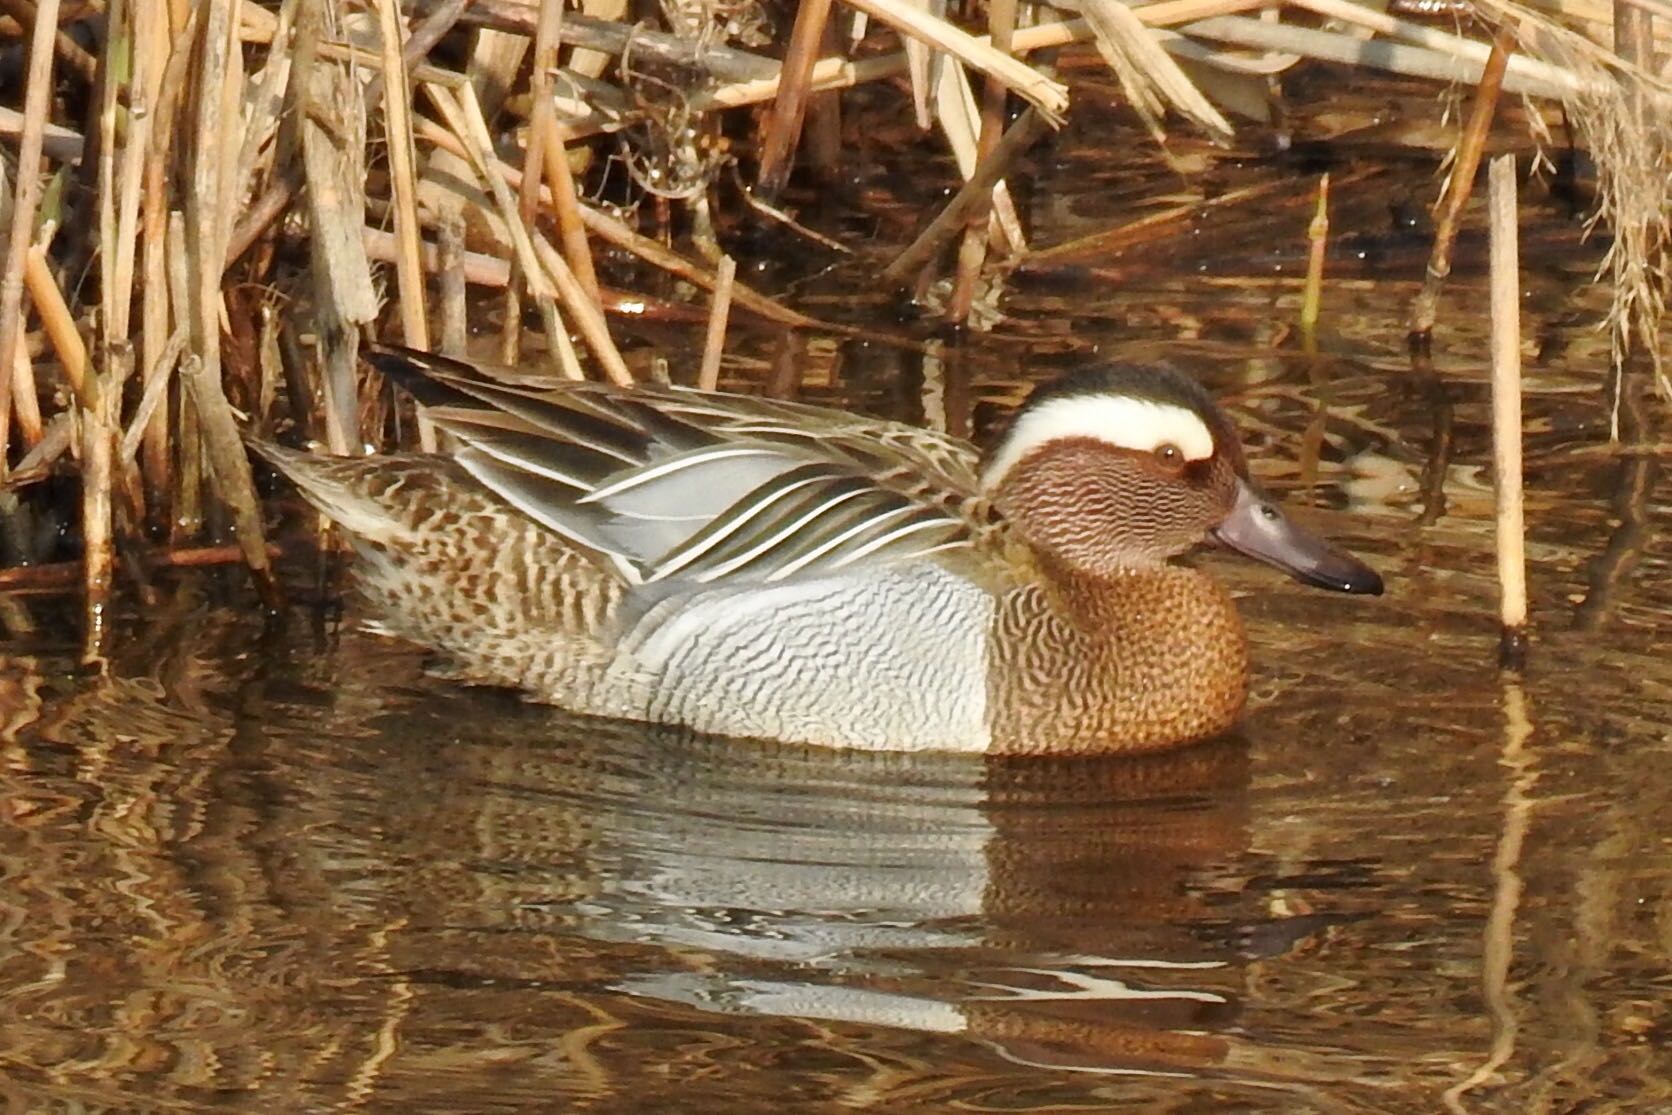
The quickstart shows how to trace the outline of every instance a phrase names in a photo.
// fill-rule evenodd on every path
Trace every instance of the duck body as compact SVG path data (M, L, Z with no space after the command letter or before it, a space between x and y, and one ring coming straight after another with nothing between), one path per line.
M587 714L687 726L708 733L842 748L1055 754L1153 750L1215 735L1234 724L1247 692L1247 645L1232 601L1208 576L1153 555L1177 547L1171 536L1096 542L1120 523L1083 523L1057 538L1053 490L1107 519L1130 494L1130 481L1085 471L1106 450L1058 421L1028 434L1025 411L985 467L973 445L910 427L814 407L669 388L625 390L594 384L522 386L450 360L404 350L377 350L371 362L413 393L451 442L449 453L332 459L261 444L256 447L355 540L360 584L384 630L445 653L460 678L521 688L536 698ZM1154 401L1162 429L1121 435L1130 444L1156 440L1203 475L1218 448L1193 425L1167 427L1171 403ZM1174 372L1154 389L1203 405ZM1241 450L1210 468L1236 478ZM1116 471L1141 452L1115 444Z

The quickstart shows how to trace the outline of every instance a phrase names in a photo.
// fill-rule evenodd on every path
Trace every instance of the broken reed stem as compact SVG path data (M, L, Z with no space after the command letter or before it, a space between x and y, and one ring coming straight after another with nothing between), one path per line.
M846 0L849 5L890 26L903 35L909 35L958 58L971 68L998 80L1028 101L1052 124L1060 124L1069 105L1067 88L1010 55L995 49L992 44L901 0Z
M121 155L111 187L115 191L114 238L110 251L112 277L103 316L104 334L113 343L132 347L130 323L135 275L139 210L143 192L141 180L153 122L147 112L128 111ZM125 17L122 22L131 72L128 88L130 105L143 104L145 88L155 80L151 73L153 62L138 37L137 8L147 6L143 2L124 4Z
M1434 241L1422 288L1413 303L1409 324L1409 333L1413 343L1420 346L1428 343L1437 315L1438 299L1449 274L1451 250L1461 222L1461 215L1471 194L1487 136L1490 130L1509 57L1515 46L1514 31L1506 24L1499 27L1475 94L1469 119L1460 138L1447 192L1436 225Z
M233 200L227 172L233 134L226 117L235 74L233 51L238 49L237 28L232 18L234 0L207 0L197 77L189 232L183 239L187 254L186 299L181 309L189 313L192 352L181 375L196 417L215 492L232 512L238 540L262 602L272 610L282 603L266 550L263 518L250 464L223 386L220 321L226 243L231 231L230 211Z
M30 244L41 190L41 159L45 127L53 98L52 66L60 0L41 0L35 11L28 66L23 128L21 135L9 235L0 280L0 476L5 472L11 420L13 390L34 392L33 373L21 370L17 356L23 331L22 276L25 255Z
M227 265L235 262L256 242L285 211L303 183L302 176L294 171L294 164L287 164L260 196L248 205L234 228L227 245ZM418 64L458 21L470 0L445 0L421 21L407 38L402 51L403 65L409 69ZM365 89L364 107L368 113L377 107L383 94L383 77L375 73ZM316 50L317 44L307 47Z
M421 232L417 210L417 187L407 79L401 47L402 28L395 0L376 0L380 34L382 75L387 89L395 89L395 95L383 97L389 166L393 196L394 228L400 246L396 266L402 336L407 345L424 350L430 349L423 270L419 255Z
M980 163L970 178L930 225L882 273L883 280L898 284L910 284L917 275L964 225L975 208L987 204L993 188L1015 160L1046 132L1048 125L1037 109L1030 107L1006 132L989 157Z
M947 300L946 318L960 324L967 322L973 305L977 283L987 255L991 218L998 185L985 194L969 214L958 256L958 265L951 295ZM989 75L984 83L979 132L976 147L976 165L989 158L1002 138L1007 104L1007 93L1002 83ZM994 48L1008 54L1011 48L1017 11L1016 0L990 0L988 7L988 26Z
M823 57L813 65L810 86L813 93L834 91L903 74L908 70L908 58L904 50L857 60L840 57ZM1164 0L1132 9L1135 17L1147 27L1167 27L1211 17L1267 7L1267 0ZM776 97L782 81L777 72L738 80L708 92L696 92L687 102L693 114L768 102ZM1085 19L1074 19L1019 28L1011 42L1014 55L1093 40L1096 36ZM578 139L620 127L620 119L608 113L598 112L568 123L569 138ZM972 39L980 47L991 46L988 36L977 36Z
M831 0L803 0L799 4L780 73L780 83L762 142L756 190L769 201L776 198L787 182L802 128L809 92L812 70L824 37Z
M542 6L536 32L534 68L531 78L532 109L528 157L525 163L522 191L532 209L538 206L542 174L549 189L563 255L588 298L602 309L599 286L587 238L577 211L577 193L568 158L565 138L557 123L551 78L558 65L557 53L562 30L563 4L553 3Z
M87 348L76 326L74 317L47 263L48 243L40 242L30 246L25 258L23 271L25 285L41 319L44 331L61 364L67 382L81 407L92 409L97 403L96 383L89 375Z
M20 594L66 592L76 587L81 566L73 561L26 566L0 568L0 594ZM238 545L203 546L153 550L139 555L142 565L151 568L189 568L228 564L240 561L245 555ZM268 545L268 554L274 558L282 557L282 551L277 545Z
M547 135L543 150L545 161L544 171L557 221L564 254L578 280L594 302L602 306L601 293L585 228L580 216L577 191L568 158L566 136L550 112L542 122Z
M1315 351L1316 329L1321 307L1323 278L1327 252L1329 222L1328 217L1329 174L1326 172L1320 177L1315 214L1308 226L1309 254L1300 319L1303 345L1307 352Z
M152 3L139 3L133 7L135 52L146 60L135 67L135 84L130 100L136 110L142 109L150 130L141 173L140 247L141 297L140 322L140 368L145 391L150 391L152 377L169 374L161 359L170 336L170 290L167 273L168 161L172 153L173 100L181 84L184 65L171 58L167 15ZM158 407L146 426L139 469L143 484L149 525L154 529L169 521L173 467L167 406Z
M425 83L424 89L463 148L463 154L495 202L515 253L515 259L547 323L548 340L556 344L556 335L564 330L556 316L555 299L558 293L553 284L553 278L541 264L530 228L521 218L516 198L512 194L505 175L497 172L499 164L473 88L468 84L459 88L457 98L450 90L434 83ZM580 379L580 368L564 360L565 375ZM560 356L568 351L559 346Z
M91 662L100 659L108 630L105 622L114 566L113 509L111 494L114 463L116 393L111 392L81 413L82 431L81 469L82 493L83 575L83 662Z
M619 386L631 386L635 381L614 343L602 311L581 286L568 264L544 236L537 236L534 241L536 253L556 286L579 331L608 379ZM547 342L558 344L560 353L570 342L566 331L557 329Z
M531 114L523 154L523 178L518 193L518 217L531 231L537 227L543 150L549 136L540 123L554 112L551 89L551 70L556 64L554 34L561 26L562 3L541 5L535 33L537 54L530 77ZM505 287L501 352L501 362L511 365L519 363L521 350L521 283L513 266L512 280ZM548 330L560 326L558 318L541 303ZM544 45L544 57L539 56Z
M439 276L440 298L440 351L448 356L463 357L466 352L468 338L466 253L464 225L462 215L451 213L440 218L436 228L435 268ZM376 259L376 254L368 249L368 254Z
M1517 210L1517 192L1514 155L1497 156L1489 167L1491 368L1497 559L1501 593L1500 664L1518 670L1525 660L1527 609L1522 486L1522 431Z
M709 391L717 390L719 371L727 327L733 286L736 272L736 260L729 255L723 255L718 264L716 286L706 330L704 350L697 383L699 389Z
M20 331L12 365L13 372L10 398L15 419L24 444L32 448L38 445L45 432L32 363L28 354L24 336ZM0 436L0 454L6 449L6 439ZM4 475L3 457L0 457L0 475Z
M635 231L619 220L591 207L577 202L576 210L585 230L597 236L606 243L624 250L655 266L708 291L715 288L714 275L658 242ZM875 332L815 318L786 307L742 283L735 283L734 300L742 307L768 320L797 329L813 329L845 336L881 336ZM429 121L416 120L414 129L428 141L468 159L468 149L457 135ZM493 164L497 174L513 187L520 187L521 175L514 167L496 159ZM891 343L901 343L899 338L891 338ZM467 269L472 263L467 256Z

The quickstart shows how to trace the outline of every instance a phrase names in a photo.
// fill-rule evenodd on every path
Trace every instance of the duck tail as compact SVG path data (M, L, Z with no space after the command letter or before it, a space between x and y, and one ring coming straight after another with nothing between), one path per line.
M287 448L257 437L245 437L248 448L293 483L311 505L352 534L373 542L387 544L398 540L409 533L409 529L387 501L383 483L372 459L323 456Z

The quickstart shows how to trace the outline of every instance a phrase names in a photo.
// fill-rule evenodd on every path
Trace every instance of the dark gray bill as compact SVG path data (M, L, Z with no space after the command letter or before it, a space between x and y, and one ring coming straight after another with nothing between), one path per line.
M1384 591L1381 577L1358 559L1297 526L1247 482L1240 480L1236 503L1222 522L1210 532L1224 546L1283 570L1306 584L1348 593L1378 595Z

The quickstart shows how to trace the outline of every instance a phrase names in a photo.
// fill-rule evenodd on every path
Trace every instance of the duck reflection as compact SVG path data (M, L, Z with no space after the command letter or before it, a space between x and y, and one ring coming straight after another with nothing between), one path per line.
M418 678L413 657L369 642L325 656L293 643L276 658L228 654L205 635L98 680L70 680L22 659L0 660L0 682L18 697L4 729L9 799L32 811L29 846L16 860L40 885L20 890L46 953L70 949L77 960L28 1010L69 1002L106 1012L142 991L169 1005L147 1040L191 1044L198 993L251 1008L214 1044L222 1083L251 1084L240 1050L257 1047L296 1065L323 1056L342 1080L387 1056L380 1033L433 1034L400 1060L405 1074L508 1054L502 1018L522 1019L528 1055L578 1026L576 993L597 1012L770 1019L859 1027L858 1036L950 1034L1019 1064L1094 1073L1260 1073L1231 1035L1248 954L1227 926L1254 921L1238 866L1246 847L1247 751L1237 740L1133 760L1028 761L835 752L749 744L565 716L492 691L450 689ZM321 1015L311 985L338 988L336 1010ZM117 920L145 930L117 940L94 928ZM457 1044L473 1019L480 1037ZM89 815L55 805L87 801Z
M637 964L611 984L630 995L730 1014L750 1014L968 1035L1016 1062L1101 1072L1174 1072L1215 1065L1226 1053L1218 1032L1235 1018L1237 967L1229 945L1211 942L1213 870L1243 851L1246 750L1233 740L1170 755L1123 760L1014 761L813 751L712 740L632 726L567 721L562 747L501 749L488 782L548 798L542 809L505 820L519 830L542 812L581 817L590 885L561 899L520 901L522 911L594 940L660 946L657 963Z

